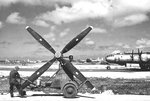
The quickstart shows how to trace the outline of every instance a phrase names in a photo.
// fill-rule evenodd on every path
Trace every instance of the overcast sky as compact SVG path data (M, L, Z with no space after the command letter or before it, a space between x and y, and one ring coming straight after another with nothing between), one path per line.
M35 30L52 45L55 50L60 51L71 39L77 35L84 29L88 26L94 26L93 30L74 48L65 55L72 54L78 58L95 58L104 56L116 50L126 51L137 50L138 47L145 51L150 51L150 13L150 0L0 0L0 58L29 58L33 57L38 59L42 58L46 58L50 59L53 55L46 49L37 42L24 28L28 25Z

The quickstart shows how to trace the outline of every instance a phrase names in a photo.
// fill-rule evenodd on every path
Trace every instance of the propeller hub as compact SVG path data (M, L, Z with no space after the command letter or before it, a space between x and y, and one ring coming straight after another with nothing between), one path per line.
M55 55L56 58L59 58L63 55L59 52L56 52Z

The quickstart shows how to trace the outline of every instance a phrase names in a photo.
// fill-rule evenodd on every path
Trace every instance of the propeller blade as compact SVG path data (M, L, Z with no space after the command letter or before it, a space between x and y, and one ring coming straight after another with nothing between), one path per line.
M63 63L61 65L66 74L70 77L71 80L73 80L73 76L74 76L78 79L83 83L85 83L85 84L88 88L92 89L95 87L89 82L91 81L88 81L86 77L75 67L74 67L72 63L67 60L63 59L59 60L62 61L59 63Z
M53 46L49 45L49 43L36 32L31 28L28 26L27 25L26 29L37 41L50 51L54 54L57 52L52 48L52 47Z
M61 52L62 54L68 52L70 50L80 42L92 29L94 27L91 26L89 27L84 30L78 35L74 38L63 48Z
M22 85L22 89L23 89L28 86L28 85L32 83L46 71L51 65L55 62L56 58L54 58L45 64L31 75L28 79L28 80L25 81Z

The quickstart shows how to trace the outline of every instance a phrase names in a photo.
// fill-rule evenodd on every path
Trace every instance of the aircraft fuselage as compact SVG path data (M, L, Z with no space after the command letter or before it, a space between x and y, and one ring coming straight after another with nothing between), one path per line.
M141 69L149 69L150 67L150 53L144 53L140 52L142 53L138 52L140 53L130 53L116 54L112 54L105 57L106 61L110 63L115 63L121 65L126 65L128 63L132 63L136 64L136 63L140 65Z

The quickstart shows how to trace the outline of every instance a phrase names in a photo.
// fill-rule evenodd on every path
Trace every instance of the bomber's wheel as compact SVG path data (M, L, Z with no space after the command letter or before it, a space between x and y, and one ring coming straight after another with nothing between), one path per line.
M64 97L69 98L75 98L76 97L78 92L77 91L77 87L72 83L68 83L63 87L63 91Z

